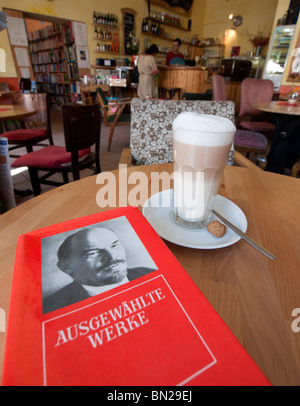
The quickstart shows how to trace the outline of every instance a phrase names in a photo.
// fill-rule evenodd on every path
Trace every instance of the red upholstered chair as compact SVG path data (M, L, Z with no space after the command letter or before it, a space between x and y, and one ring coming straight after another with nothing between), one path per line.
M254 130L250 130L237 129L234 140L234 148L238 151L245 154L248 158L251 152L257 155L266 155L268 142L264 134ZM224 77L219 75L212 75L212 84L213 100L218 101L222 101L226 100L226 86Z
M39 112L35 115L19 120L17 124L20 128L3 133L2 136L8 138L8 144L13 146L9 146L9 151L24 147L26 148L27 152L32 152L34 144L43 146L48 144L41 144L41 141L48 140L49 144L53 146L53 141L51 128L50 111L50 97L47 93L37 94L30 94L16 93L12 95L12 101L13 105L28 107L33 108ZM10 154L11 157L21 156Z
M65 147L51 145L24 155L13 162L12 167L20 167L27 166L29 171L31 182L35 197L41 193L41 184L59 186L69 182L68 172L72 172L74 181L80 178L80 170L86 168L90 168L94 169L94 173L100 173L100 147L101 125L101 113L99 103L89 105L85 105L75 104L62 106L64 135L65 137ZM63 182L59 182L47 179L52 175L58 172L62 173L63 177ZM39 177L38 171L46 171L45 175ZM91 152L91 146L95 146L95 153Z
M261 132L267 136L272 137L274 134L275 128L274 124L263 119L263 112L252 108L250 105L257 102L269 102L273 99L274 86L272 80L265 79L245 78L241 84L241 95L239 117L239 128L246 130ZM244 120L245 117L249 119Z
M249 157L251 152L257 155L266 155L268 142L266 137L261 133L252 131L237 129L234 139L234 148L241 153L245 153L246 157Z

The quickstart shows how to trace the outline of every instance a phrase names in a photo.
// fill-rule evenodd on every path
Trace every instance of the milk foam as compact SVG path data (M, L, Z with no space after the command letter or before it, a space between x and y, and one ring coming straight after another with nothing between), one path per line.
M201 114L194 112L183 112L177 116L173 122L173 137L174 139L183 143L201 146L221 146L228 145L232 143L236 128L230 119L213 115Z

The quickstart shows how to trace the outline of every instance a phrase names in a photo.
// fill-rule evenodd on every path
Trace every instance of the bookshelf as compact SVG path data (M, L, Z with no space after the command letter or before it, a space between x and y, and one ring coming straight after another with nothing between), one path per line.
M71 23L52 23L51 25L47 25L41 29L32 32L28 32L28 36L29 50L38 93L47 92L53 95L52 102L59 106L66 103L74 101L76 93L76 83L79 79L78 67L76 53L76 48Z

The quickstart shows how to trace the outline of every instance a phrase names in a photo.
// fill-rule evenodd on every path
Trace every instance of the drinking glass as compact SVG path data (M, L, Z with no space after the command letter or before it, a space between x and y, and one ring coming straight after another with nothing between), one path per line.
M177 224L190 228L196 229L204 228L209 222L214 204L227 160L230 148L233 141L236 129L231 120L220 116L195 113L196 112L185 112L178 115L173 123L173 149L174 171L173 218Z

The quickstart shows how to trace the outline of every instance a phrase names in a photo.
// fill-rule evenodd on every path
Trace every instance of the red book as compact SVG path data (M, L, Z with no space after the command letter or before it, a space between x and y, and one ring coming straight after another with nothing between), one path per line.
M157 386L194 385L270 385L266 378L206 299L161 239L137 209L128 207L112 210L43 228L20 236L17 247L9 316L2 385L50 385Z

